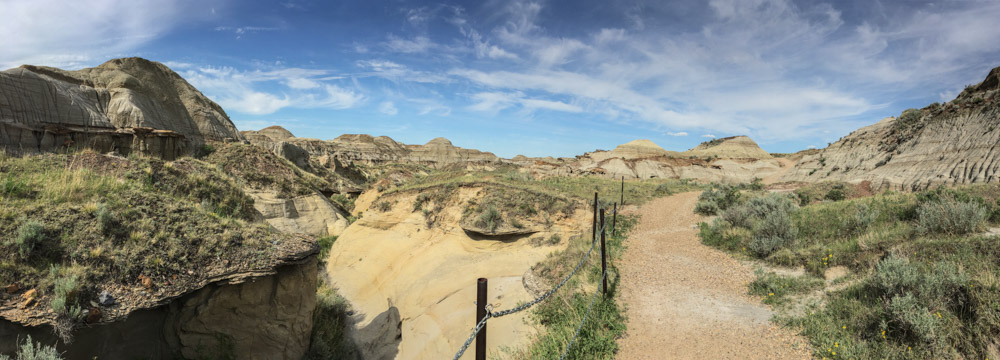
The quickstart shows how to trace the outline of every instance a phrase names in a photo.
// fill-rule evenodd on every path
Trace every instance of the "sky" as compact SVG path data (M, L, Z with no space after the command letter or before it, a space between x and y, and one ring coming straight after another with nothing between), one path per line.
M500 156L572 156L638 139L649 139L669 150L683 151L712 138L747 134L769 152L792 152L810 148L821 148L856 129L910 108L951 100L967 85L982 82L989 70L1000 65L1000 1L932 1L655 0L415 1L88 0L84 1L0 0L0 70L28 64L74 69L95 66L115 57L139 56L166 64L223 107L241 131L281 125L300 137L327 139L350 133L385 135L406 144L420 144L444 136L458 146L493 152Z

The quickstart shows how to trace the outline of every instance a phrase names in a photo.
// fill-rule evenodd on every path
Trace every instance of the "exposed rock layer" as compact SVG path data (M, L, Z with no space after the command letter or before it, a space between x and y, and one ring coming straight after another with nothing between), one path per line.
M30 335L34 341L46 344L55 344L66 359L126 359L221 358L229 355L241 359L297 359L302 357L309 345L312 322L312 314L316 299L317 261L316 256L310 256L299 263L282 266L272 275L218 281L157 308L136 311L124 320L75 331L73 343L66 344L59 341L49 326L28 327L0 319L0 354L13 354L16 350L16 341Z
M165 65L139 58L124 58L109 61L97 67L73 71L27 65L0 72L0 146L13 153L54 151L66 147L94 148L99 151L117 151L124 154L136 151L171 159L209 141L242 140L241 136L222 108L210 100Z
M1000 179L1000 98L997 87L1000 68L994 68L983 82L969 87L954 100L944 104L934 104L919 110L907 110L899 117L891 117L860 129L841 139L816 154L804 156L783 180L811 182L830 180L853 182L870 181L875 189L921 190L932 186L996 182Z

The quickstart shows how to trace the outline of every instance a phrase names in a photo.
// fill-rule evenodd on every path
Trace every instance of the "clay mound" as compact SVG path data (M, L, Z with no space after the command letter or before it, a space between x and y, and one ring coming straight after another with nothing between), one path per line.
M759 147L753 140L745 136L734 136L724 138L716 139L704 142L694 148L684 152L681 154L686 156L707 157L711 157L735 159L771 159L773 156Z
M638 139L618 146L610 152L615 157L619 157L627 159L631 159L648 157L667 156L674 156L678 154L677 152L668 151L649 140L643 139Z
M104 131L110 135L127 130L149 128L140 135L152 134L154 130L168 130L184 139L181 144L174 145L186 151L206 142L240 140L244 139L220 106L212 101L163 64L139 58L113 59L97 67L73 71L29 65L0 72L0 145L10 149L37 152L54 150L59 146L86 139L86 135ZM109 139L87 139L90 144L76 144L100 149L101 142L110 143ZM31 136L32 132L45 133L43 137ZM122 147L121 143L103 147ZM143 151L144 144L135 144Z
M877 123L860 129L839 140L816 154L804 156L782 180L812 182L827 180L855 183L870 181L874 189L920 190L936 186L995 182L1000 181L1000 156L996 150L1000 139L1000 130L997 125L1000 119L1000 68L994 68L981 84L969 86L952 101L944 104L932 104L922 109L907 109L897 117L885 118Z
M294 136L291 132L284 128L280 126L275 125L264 128L257 132L264 135L274 140L279 141L288 140L286 139L294 138Z

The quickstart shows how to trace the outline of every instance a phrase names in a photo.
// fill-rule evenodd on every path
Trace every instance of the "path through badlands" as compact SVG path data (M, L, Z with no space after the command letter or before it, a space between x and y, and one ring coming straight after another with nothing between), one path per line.
M692 212L699 193L689 192L651 201L637 210L642 219L626 243L627 249L620 265L622 273L623 300L627 306L628 335L620 340L618 359L809 359L808 348L804 340L772 324L769 320L772 314L766 306L746 295L746 283L753 280L753 267L741 263L719 250L701 244L697 236L696 224L704 219Z

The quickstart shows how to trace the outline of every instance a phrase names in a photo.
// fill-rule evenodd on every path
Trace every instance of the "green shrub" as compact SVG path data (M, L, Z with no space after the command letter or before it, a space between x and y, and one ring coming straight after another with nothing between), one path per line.
M354 210L355 204L355 200L347 195L343 194L335 194L330 197L331 201L339 205L344 211L350 212Z
M14 242L18 249L18 253L22 259L27 259L37 247L41 244L44 239L44 227L40 222L33 220L29 220L22 223L18 228L16 237Z
M890 317L889 325L901 331L904 337L910 337L925 343L932 344L938 341L938 321L927 307L922 304L916 297L911 294L893 297L888 304L888 313Z
M29 193L27 182L8 173L0 182L0 197L14 197L12 198L23 197Z
M724 210L737 203L741 195L738 188L724 184L716 184L709 189L701 193L695 207L695 213L706 215L715 215Z
M489 205L480 215L477 220L475 225L490 232L494 231L501 225L503 221L501 213L497 210L495 206Z
M325 261L328 256L333 243L337 240L337 236L324 236L326 237L321 237L317 239L317 244L320 248L319 257L320 261Z
M907 258L894 255L890 255L877 264L873 275L870 280L870 284L886 299L899 295L916 292L921 282L921 277L916 267L912 266Z
M381 202L377 202L372 205L374 209L380 212L384 212L388 211L392 209L392 204L387 201L379 201Z
M768 256L772 253L780 248L785 244L785 240L779 237L772 236L770 237L756 237L750 242L749 247L750 251L759 257L763 258Z
M198 158L203 158L212 154L216 151L215 147L211 145L207 144L203 144L197 147L196 147L192 154L193 157Z
M835 201L840 201L846 199L846 195L844 190L844 186L841 184L836 185L825 194L824 198L828 200Z
M23 343L20 343L17 353L14 358L0 354L0 360L56 360L63 359L60 353L52 346L47 346L40 343L34 343L30 335L28 335Z
M320 285L317 291L316 306L313 313L313 326L310 346L303 359L312 360L357 358L357 349L346 334L349 324L349 306L346 300L340 296L331 288L325 285Z
M424 204L430 201L430 195L427 193L420 193L416 198L414 202L413 209L414 212L418 211L423 209Z
M793 222L790 214L786 211L777 210L767 215L761 219L754 222L752 229L755 238L765 237L768 238L778 238L782 240L782 244L792 242L796 239L798 231Z
M105 234L109 234L114 227L115 218L113 213L108 208L105 204L99 204L97 208L96 215L97 222L98 226L98 230Z
M52 309L58 314L69 314L72 319L80 315L80 308L75 305L76 296L79 290L80 284L78 276L74 274L64 277L60 277L55 280L54 285L54 296L51 305Z
M930 201L922 204L917 208L918 231L922 233L941 233L955 235L961 235L975 232L981 229L985 223L987 216L987 209L982 205L971 202L960 202L952 200L945 200L941 201Z
M866 231L877 219L879 215L878 209L872 207L867 204L862 203L857 205L854 216L848 218L849 223L848 226L854 234L860 234Z

